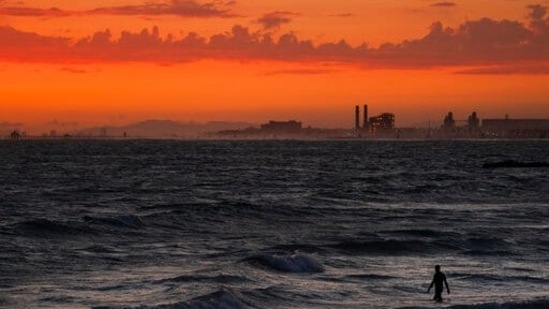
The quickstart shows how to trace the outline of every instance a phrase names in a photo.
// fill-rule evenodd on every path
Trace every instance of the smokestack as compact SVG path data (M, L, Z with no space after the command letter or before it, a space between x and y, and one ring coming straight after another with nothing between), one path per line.
M355 108L355 129L360 129L360 109L358 105Z
M368 105L364 105L363 108L364 109L363 114L364 112L363 119L363 127L365 130L369 128L368 110Z

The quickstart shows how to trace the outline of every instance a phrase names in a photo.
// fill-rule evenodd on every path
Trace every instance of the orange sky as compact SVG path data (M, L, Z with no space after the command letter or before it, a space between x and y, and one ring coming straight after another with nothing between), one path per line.
M213 1L209 2L185 0L153 1L87 1L49 0L46 7L41 0L12 1L0 0L0 132L19 127L33 133L53 129L69 131L88 126L126 124L145 119L163 119L204 122L214 120L239 121L262 123L272 119L281 120L296 119L315 127L352 127L355 104L369 104L371 113L395 112L398 127L438 121L451 109L459 118L466 118L474 109L482 117L549 118L549 1L467 0L462 1L344 0Z

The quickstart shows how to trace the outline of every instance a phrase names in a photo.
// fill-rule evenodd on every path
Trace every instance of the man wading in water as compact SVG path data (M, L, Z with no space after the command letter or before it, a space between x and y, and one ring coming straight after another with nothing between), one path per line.
M440 265L436 265L435 268L435 273L432 281L428 289L427 293L429 293L434 284L435 286L435 295L433 299L438 302L442 302L443 283L446 285L447 293L450 294L450 292L448 284L446 280L446 276L440 270Z

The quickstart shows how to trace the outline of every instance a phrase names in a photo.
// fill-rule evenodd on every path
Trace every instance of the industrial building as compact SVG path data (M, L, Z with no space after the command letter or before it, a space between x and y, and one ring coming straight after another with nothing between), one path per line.
M395 115L392 113L383 113L377 116L372 117L368 117L368 105L363 105L363 123L361 128L360 123L360 107L357 105L355 108L355 128L357 131L361 130L361 131L373 133L386 132L392 132L395 128Z
M549 119L511 119L507 116L503 119L486 119L482 120L482 125L480 125L481 121L478 117L476 112L471 113L467 120L456 120L453 113L449 112L444 118L441 126L443 137L450 138L549 138Z
M456 122L453 115L453 112L449 112L445 117L443 121L442 128L443 130L448 131L454 130L456 127Z
M523 138L549 138L549 119L490 119L481 120L476 112L470 113L468 117L458 117L452 112L447 113L438 125L432 127L429 120L429 127L396 127L394 113L385 112L373 117L369 117L369 105L355 105L354 110L354 129L339 129L303 128L302 123L295 120L285 121L269 121L258 128L250 127L245 129L223 131L216 133L225 138L247 138L252 139L257 138L284 139L288 138L311 139L351 138L372 139L445 139Z
M374 117L369 118L369 130L374 133L384 131L393 131L395 128L395 115L392 113L383 113L379 115Z
M549 138L549 119L510 119L507 117L503 119L484 119L482 122L482 130L486 135L494 137L525 138Z
M460 131L464 129L469 132L478 131L480 127L480 120L478 117L476 112L474 112L469 116L467 120L455 120L453 112L449 112L443 119L442 127L443 131L448 132Z

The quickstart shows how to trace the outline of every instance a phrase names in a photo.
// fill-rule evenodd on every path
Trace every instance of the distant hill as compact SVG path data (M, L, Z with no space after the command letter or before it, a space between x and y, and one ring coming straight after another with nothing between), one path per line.
M101 136L105 133L107 136L116 137L123 136L125 132L128 137L161 138L194 138L202 136L206 134L223 130L235 130L242 129L254 126L254 124L243 122L216 121L204 123L186 122L181 122L170 120L145 120L140 122L124 126L115 126L97 127L81 130L76 134L83 135Z

